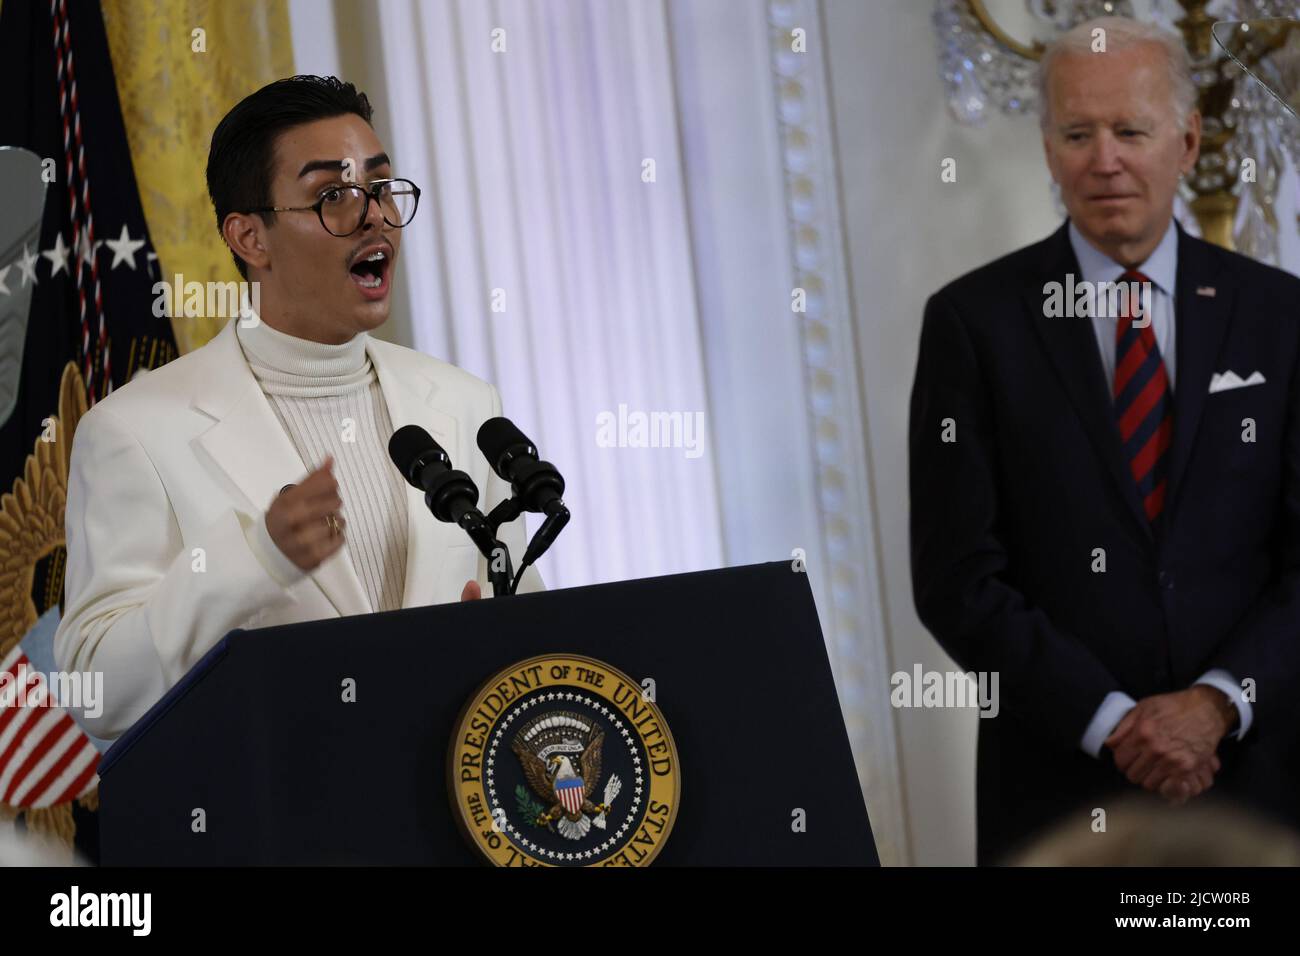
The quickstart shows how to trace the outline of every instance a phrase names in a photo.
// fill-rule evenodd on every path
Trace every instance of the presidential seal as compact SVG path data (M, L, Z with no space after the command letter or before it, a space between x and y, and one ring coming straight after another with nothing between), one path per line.
M602 661L574 655L545 655L525 660L493 676L471 697L458 720L449 752L448 784L454 815L472 845L496 865L549 865L553 866L646 865L654 859L671 831L678 809L680 780L677 750L663 715L638 682Z

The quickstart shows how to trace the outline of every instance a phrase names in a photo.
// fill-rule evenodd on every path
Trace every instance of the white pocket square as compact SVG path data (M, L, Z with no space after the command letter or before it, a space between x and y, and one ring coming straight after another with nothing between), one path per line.
M1265 379L1261 372L1257 371L1253 372L1244 380L1234 372L1230 370L1220 373L1213 373L1209 387L1209 393L1213 393L1257 385L1265 383Z

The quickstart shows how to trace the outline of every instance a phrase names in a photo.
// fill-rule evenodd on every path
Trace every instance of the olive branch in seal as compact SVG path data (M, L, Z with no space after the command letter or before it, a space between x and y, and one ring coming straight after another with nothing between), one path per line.
M522 783L515 787L515 795L517 803L517 812L534 826L542 826L537 821L545 813L546 808L532 799L527 788Z

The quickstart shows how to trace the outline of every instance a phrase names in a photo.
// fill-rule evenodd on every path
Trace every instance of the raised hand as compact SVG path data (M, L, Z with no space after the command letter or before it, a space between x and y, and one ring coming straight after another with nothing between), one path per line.
M344 542L345 521L338 512L342 505L337 482L332 473L333 459L328 456L324 463L299 484L287 486L268 508L265 519L268 532L280 551L303 571L311 571L341 548Z

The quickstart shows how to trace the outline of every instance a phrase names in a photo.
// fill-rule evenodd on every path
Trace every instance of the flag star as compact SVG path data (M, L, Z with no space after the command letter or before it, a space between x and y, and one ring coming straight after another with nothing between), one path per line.
M61 232L56 237L56 243L53 249L41 252L41 255L50 260L51 264L50 276L55 276L61 271L67 271L67 261L70 249L64 245Z
M123 224L119 238L115 240L106 240L105 243L113 253L113 259L110 268L115 269L122 263L126 263L131 269L135 269L135 252L145 245L145 240L131 240L127 225Z
M22 286L26 286L29 280L33 285L37 284L37 280L35 272L35 266L39 256L31 251L25 243L24 248L24 255L16 262L22 275Z
M5 282L5 278L12 266L6 266L0 269L0 293L7 294L11 294Z

